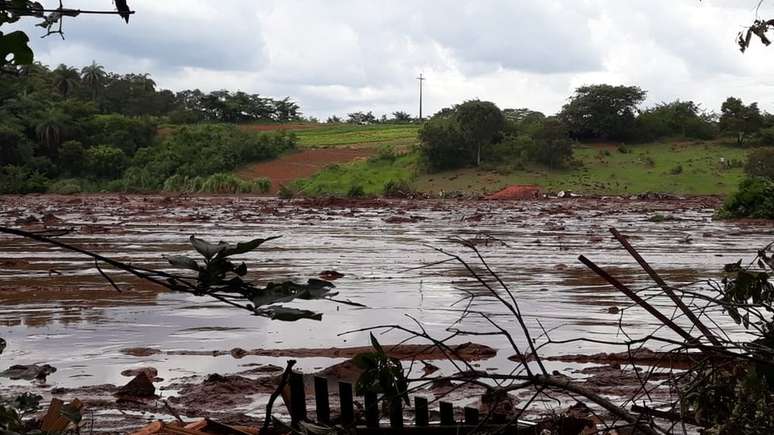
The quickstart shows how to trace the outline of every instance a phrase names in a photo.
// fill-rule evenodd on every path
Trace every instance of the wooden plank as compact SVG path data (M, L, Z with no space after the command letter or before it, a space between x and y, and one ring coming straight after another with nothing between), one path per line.
M403 401L399 398L393 398L390 402L390 427L395 429L399 429L403 428Z
M314 377L315 387L315 393L316 413L318 422L323 423L330 423L330 411L328 387L327 379L320 377Z
M340 412L340 420L343 425L348 425L354 422L353 388L351 384L342 382L339 382L339 390Z
M421 397L414 397L415 407L415 425L421 427L429 425L429 414L428 399Z
M370 428L374 428L379 427L379 404L377 394L371 392L367 392L364 396L364 404L366 419L366 426Z
M292 425L298 422L306 419L306 402L303 377L300 373L292 372L289 377L291 409L290 409Z
M479 410L475 408L469 407L464 407L464 415L465 425L475 426L479 424Z
M449 425L447 426L457 425L454 417L454 412L453 405L448 402L439 402L441 425Z
M41 423L41 430L45 432L62 432L70 425L71 421L62 414L62 409L65 408L64 402L53 397L49 408ZM75 399L67 405L67 406L75 410L80 411L83 407L82 401Z

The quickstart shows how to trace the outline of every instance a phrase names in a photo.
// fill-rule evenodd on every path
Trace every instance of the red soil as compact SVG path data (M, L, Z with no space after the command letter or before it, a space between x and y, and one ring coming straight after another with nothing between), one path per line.
M486 199L495 200L514 200L533 199L537 198L541 191L540 186L532 185L512 185L486 197Z
M349 162L354 160L366 158L374 154L375 149L336 148L334 149L309 149L286 155L274 160L252 164L239 170L236 175L249 180L264 177L268 178L272 184L270 193L276 193L281 185L285 185L297 179L309 177L332 164Z

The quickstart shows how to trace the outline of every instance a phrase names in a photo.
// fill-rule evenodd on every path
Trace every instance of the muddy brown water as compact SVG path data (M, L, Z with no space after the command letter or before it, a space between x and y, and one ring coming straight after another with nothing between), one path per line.
M341 336L346 331L381 324L413 325L407 314L417 319L433 334L440 336L456 321L465 305L460 299L485 291L468 277L461 264L450 263L410 270L446 258L431 247L438 247L474 260L468 251L449 241L450 237L474 239L489 263L512 289L534 334L539 336L540 324L556 339L581 336L602 339L620 340L619 315L608 313L609 307L629 305L627 299L586 270L576 259L582 253L638 289L651 282L606 230L613 225L631 237L631 242L669 283L680 284L716 277L724 264L754 256L754 250L774 239L774 226L767 222L722 222L712 218L717 198L694 198L682 200L558 199L513 202L439 201L284 201L253 197L180 197L99 195L79 197L36 196L0 197L0 225L40 230L43 221L57 228L74 227L77 231L61 239L139 266L168 269L161 254L192 253L186 239L191 233L207 239L235 242L259 236L283 235L259 250L243 256L255 281L304 280L330 269L345 274L335 282L341 298L367 305L363 309L324 301L301 301L291 306L323 312L323 321L278 322L252 316L203 298L160 291L117 272L112 275L125 290L118 294L105 283L89 260L80 255L15 237L0 236L0 336L8 341L0 370L14 364L49 363L59 370L48 378L48 388L126 383L121 371L144 366L156 367L167 384L187 376L238 372L253 363L284 365L284 358L249 356L237 360L230 355L204 356L203 351L361 346L369 344L366 332ZM480 363L483 368L508 370L513 352L502 337L476 337L472 340L500 349L496 357ZM640 310L627 311L622 322L632 336L648 333L658 324ZM492 299L476 299L470 308L490 314L515 332L515 323ZM622 350L591 343L547 347L546 354L591 353ZM304 358L299 361L301 370L312 372L342 361L334 358ZM474 315L464 321L465 330L490 330L485 319ZM163 350L149 356L131 356L120 350L137 346ZM393 331L379 337L384 344L398 342L406 336ZM0 378L0 389L26 383ZM647 220L657 214L677 218L658 223ZM572 365L558 362L551 367L562 370Z

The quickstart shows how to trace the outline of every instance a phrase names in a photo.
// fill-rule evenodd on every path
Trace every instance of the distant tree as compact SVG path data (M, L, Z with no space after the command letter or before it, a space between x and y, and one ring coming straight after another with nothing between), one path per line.
M720 127L721 131L731 134L736 136L737 145L743 146L747 138L752 134L758 131L763 126L763 118L756 102L746 105L744 104L741 99L730 97L721 105Z
M76 176L80 174L85 164L85 149L82 143L78 141L70 140L62 143L59 148L59 161L64 171L71 176Z
M289 99L291 98L287 97L281 100L274 101L275 116L275 120L281 122L298 121L301 116L300 108L298 104Z
M549 117L543 122L542 127L536 134L534 139L537 145L535 151L534 160L551 168L561 168L566 166L573 156L573 148L568 129L561 120L555 117Z
M398 122L407 122L412 120L412 116L408 113L403 111L396 111L392 113L393 117L394 120Z
M567 126L572 136L579 139L608 139L621 140L626 138L634 129L637 106L645 100L646 92L635 86L613 86L604 84L600 85L585 86L578 88L560 114L561 119Z
M634 139L643 142L654 140L664 137L675 136L687 137L699 139L711 139L716 133L715 122L711 119L701 110L700 106L692 101L685 101L677 100L669 103L661 103L652 108L642 111L637 118L637 126Z
M343 120L339 117L335 115L332 115L327 118L326 123L330 123L328 124L335 123L341 123L342 121Z
M40 142L45 148L45 155L54 158L57 154L57 148L63 141L69 121L69 117L59 110L55 109L50 109L42 115L35 127L36 134Z
M5 125L0 125L0 167L8 165L14 165L21 166L28 162L33 157L33 148L21 130Z
M542 124L546 117L543 113L525 108L518 109L504 109L503 112L506 122L505 130L507 134L514 135L526 135L533 136L542 126Z
M481 161L481 151L482 147L491 143L502 133L505 123L505 119L501 110L492 102L476 100L469 100L455 107L455 118L465 142L468 144L472 151L473 163L478 166Z
M453 117L439 116L434 116L425 122L419 133L420 143L419 150L424 165L431 171L437 171L460 168L470 164L470 150L465 141L457 121Z
M359 111L357 112L349 113L347 116L347 123L356 124L368 124L373 123L377 120L374 114L370 111L366 113Z
M86 66L81 69L81 80L86 87L91 90L92 96L92 100L96 100L97 95L103 87L107 79L107 75L103 66L97 64L94 60L90 65Z
M128 159L122 150L108 145L100 145L87 149L84 154L86 171L91 175L98 178L105 178L107 179L120 177L122 173L126 168L128 163Z
M78 87L80 83L80 74L75 68L60 64L53 72L53 83L54 87L59 94L66 98L72 94Z

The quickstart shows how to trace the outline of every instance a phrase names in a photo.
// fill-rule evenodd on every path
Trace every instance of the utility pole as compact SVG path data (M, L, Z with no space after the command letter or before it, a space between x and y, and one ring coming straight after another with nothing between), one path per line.
M420 123L423 119L422 107L423 91L423 81L426 80L423 76L424 75L420 73L419 77L417 77L417 80L419 80L419 117Z

